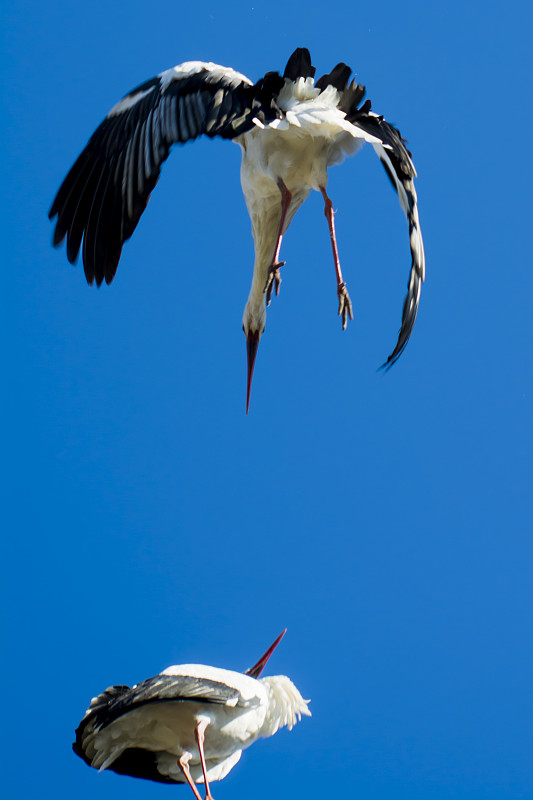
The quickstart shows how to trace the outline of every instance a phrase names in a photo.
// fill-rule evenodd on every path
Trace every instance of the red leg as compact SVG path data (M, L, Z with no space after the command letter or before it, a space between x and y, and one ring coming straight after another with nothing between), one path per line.
M347 324L347 316L353 321L353 312L351 303L342 274L336 240L334 221L334 214L332 201L327 194L325 187L319 186L325 202L325 207L324 212L328 222L334 262L337 280L337 292L339 300L339 305L338 314L342 316L342 326L344 331Z
M281 282L281 278L279 272L279 268L285 264L285 262L280 262L279 258L286 218L292 197L292 193L290 192L281 178L276 182L281 193L281 213L276 245L273 257L264 291L266 294L266 306L270 305L272 290L275 285L275 295L278 296Z
M204 752L204 737L205 731L209 724L209 722L202 719L195 729L195 736L199 750L201 763L206 791L205 800L213 800L208 781L205 757Z
M178 764L184 776L190 787L194 793L197 800L202 800L202 799L196 787L192 778L188 764L191 757L191 753L185 751L178 760Z

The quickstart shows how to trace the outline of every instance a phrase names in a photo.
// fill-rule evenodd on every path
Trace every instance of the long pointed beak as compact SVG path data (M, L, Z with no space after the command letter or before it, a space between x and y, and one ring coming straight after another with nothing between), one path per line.
M259 332L253 332L249 331L247 338L247 387L246 410L246 414L248 414L251 390L252 380L255 362L260 336Z
M244 673L254 678L258 678L261 674L270 657L286 633L287 629L284 629L274 642L253 667L250 668Z

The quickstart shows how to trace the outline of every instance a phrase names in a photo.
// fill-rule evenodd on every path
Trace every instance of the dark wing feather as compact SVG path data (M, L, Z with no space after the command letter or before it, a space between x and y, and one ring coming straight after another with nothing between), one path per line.
M108 725L121 716L143 705L167 702L183 702L192 701L200 703L223 705L229 704L233 707L253 705L253 701L243 700L238 690L223 683L207 679L190 676L162 674L146 680L131 688L127 686L112 686L91 701L90 707L76 732L76 740L78 744L86 727L90 722L92 729L97 730Z
M312 65L311 60L310 53L307 48L297 48L292 54L289 59L286 66L283 77L295 81L300 77L307 78L309 77L314 78L315 73L315 69Z
M158 768L158 753L153 751L146 750L140 747L129 747L116 758L106 769L114 772L120 774L166 784L185 783L185 778L180 779L175 779L161 773ZM73 748L77 754L81 756L88 765L92 767L91 760L77 750L73 744Z
M233 707L249 707L260 700L254 698L243 700L239 691L223 683L207 679L190 676L160 674L137 685L132 688L122 685L110 687L92 700L90 706L75 733L76 737L73 747L74 752L84 760L89 766L93 766L93 758L87 754L86 748L93 734L104 728L120 717L142 706L173 702L192 702L223 705L229 704ZM128 749L114 760L108 768L118 773L162 782L175 783L176 781L161 774L158 769L156 755L140 747Z
M174 143L192 140L201 135L231 139L253 127L253 117L263 110L255 98L254 88L248 79L233 70L216 65L191 62L167 71L136 88L116 105L97 129L61 185L49 213L50 219L58 216L52 243L57 247L67 236L67 256L71 264L75 262L83 241L83 260L87 282L101 284L104 279L109 284L115 275L124 242L132 235L159 177L161 167Z
M380 140L381 144L377 143L373 145L393 186L397 192L408 221L411 254L412 260L407 293L403 308L401 325L396 346L383 366L386 370L395 363L405 348L412 332L417 317L422 283L425 277L425 256L417 205L417 196L414 184L416 173L411 156L399 131L379 116L370 111L370 102L366 101L361 108L357 110L355 102L350 108L343 108L347 113L347 119L362 130ZM359 93L358 102L363 96ZM355 87L356 90L364 87Z
M324 75L316 81L315 85L318 89L322 90L326 89L328 85L331 85L341 92L345 91L352 69L342 62L339 62L329 74Z

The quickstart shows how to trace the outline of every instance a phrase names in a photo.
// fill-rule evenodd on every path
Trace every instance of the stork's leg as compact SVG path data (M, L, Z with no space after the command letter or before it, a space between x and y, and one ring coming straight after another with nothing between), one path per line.
M275 287L275 293L278 297L281 280L279 269L286 262L280 262L279 259L281 245L287 212L292 198L292 193L290 192L281 178L276 182L281 193L281 213L276 245L266 284L264 290L266 294L266 305L269 306L270 304L273 287Z
M205 719L200 721L195 730L195 736L199 751L205 786L206 789L205 800L213 800L208 781L206 764L204 750L204 745L205 731L209 724L209 722Z
M353 313L352 304L347 291L345 282L343 280L336 240L334 221L334 214L332 201L327 194L325 187L319 186L325 202L325 207L324 212L328 222L334 262L337 280L337 291L339 302L338 315L342 316L342 329L346 329L348 316L353 321Z
M202 800L202 799L196 787L192 778L188 764L192 756L189 752L185 751L182 755L178 760L178 764L184 776L190 787L194 793L197 800Z

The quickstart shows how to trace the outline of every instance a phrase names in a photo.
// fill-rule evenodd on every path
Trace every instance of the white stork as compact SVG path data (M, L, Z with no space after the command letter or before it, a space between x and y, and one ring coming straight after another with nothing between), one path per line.
M251 220L255 246L253 281L243 316L248 361L247 412L255 359L273 289L279 294L281 240L294 215L313 189L322 192L333 253L342 328L353 318L352 305L342 276L335 235L333 205L327 193L327 168L357 151L365 141L372 144L397 192L408 221L412 263L397 345L383 366L391 367L405 348L415 323L426 266L414 185L415 168L400 132L373 111L369 100L361 104L366 88L350 80L351 69L342 62L314 83L315 72L307 48L298 48L290 57L282 78L278 72L269 72L255 84L234 69L199 61L184 62L135 88L111 109L63 181L49 212L50 219L58 215L52 244L57 247L67 236L67 258L74 264L83 241L83 261L88 284L113 281L124 242L132 235L158 179L162 165L174 143L189 141L203 134L234 140L242 149L241 182Z
M240 759L242 751L261 737L269 737L286 725L290 731L302 715L311 716L307 703L291 680L285 676L259 677L268 660L284 635L285 629L256 664L244 673L197 664L171 666L158 675L133 686L112 686L93 699L77 731L73 749L85 762L99 770L109 769L118 773L165 783L188 783L198 800L202 800L195 784L204 782L207 800L212 798L209 782L223 779Z

